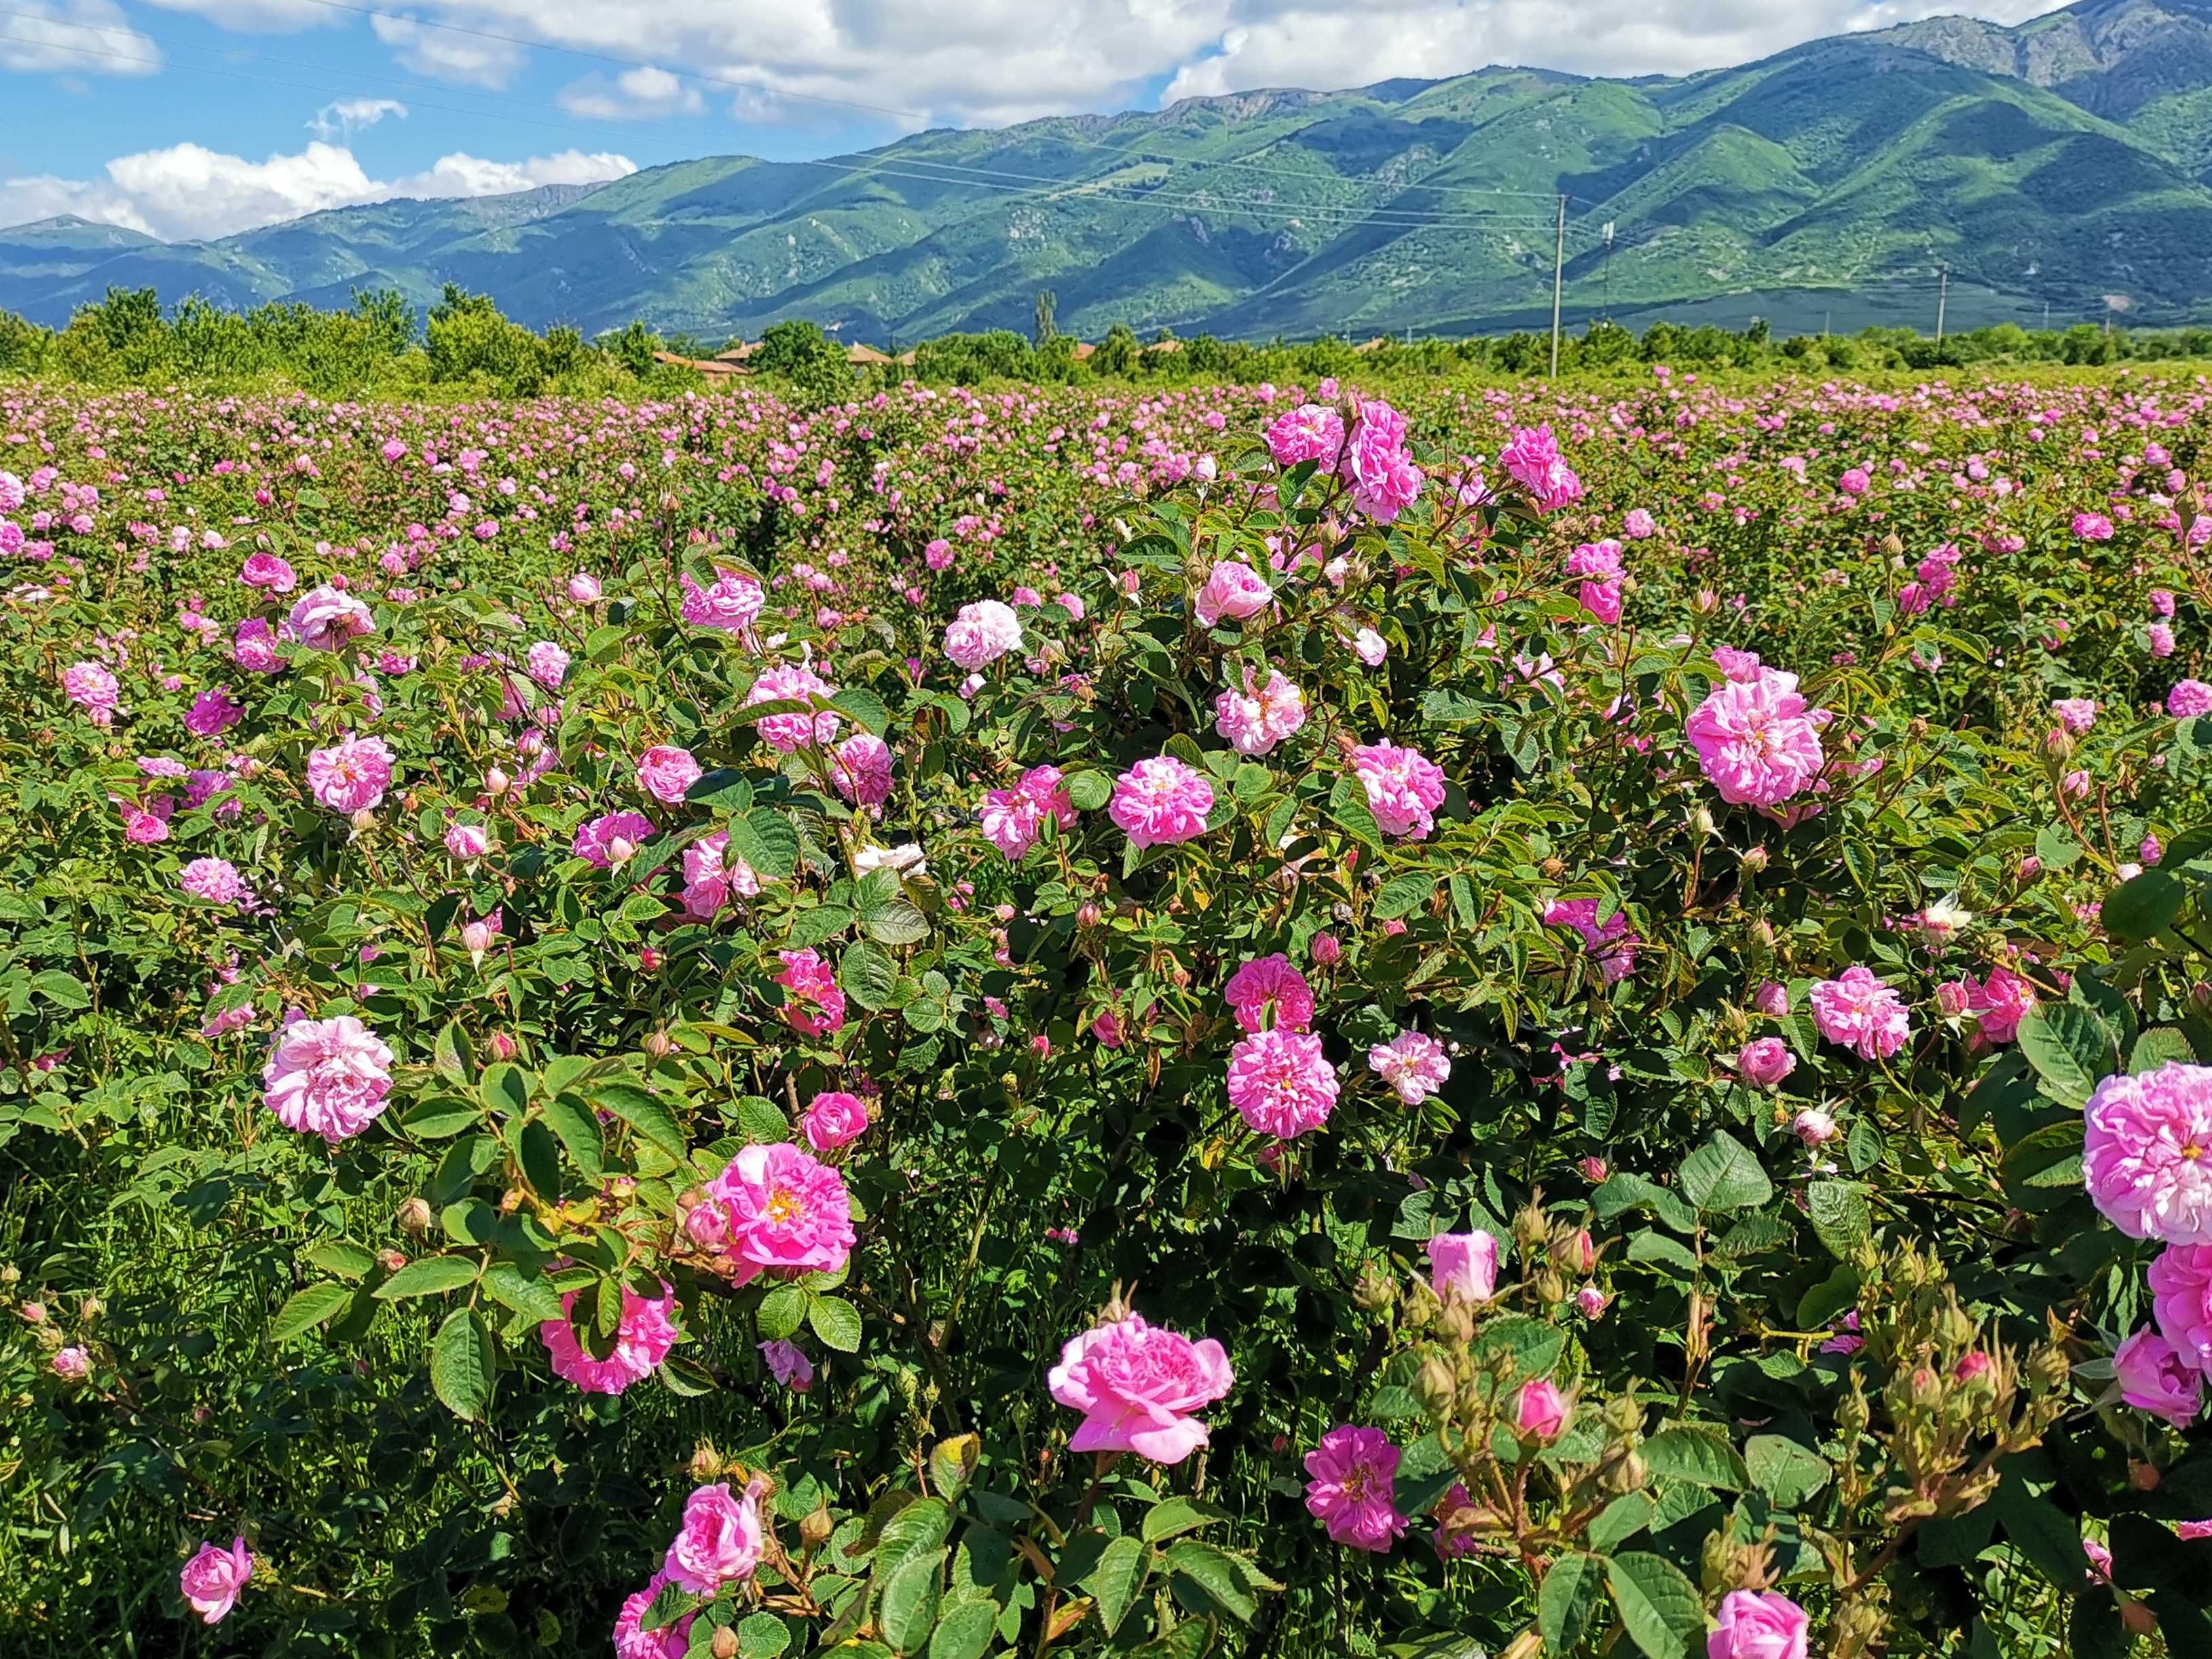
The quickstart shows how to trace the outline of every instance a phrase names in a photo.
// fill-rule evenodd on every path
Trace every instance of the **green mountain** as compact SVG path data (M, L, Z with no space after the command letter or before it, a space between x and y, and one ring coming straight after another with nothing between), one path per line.
M1951 325L2105 318L2167 322L2212 313L2212 0L2085 0L2015 28L1951 17L1811 43L1755 64L1678 78L1595 79L1513 67L1331 93L1279 90L1186 100L1159 112L1041 120L1000 131L931 131L866 153L797 164L720 156L652 168L611 184L459 202L398 202L332 211L210 243L173 245L70 219L0 231L0 304L52 323L115 283L238 305L278 298L341 304L355 287L394 287L424 304L448 281L490 294L518 320L601 331L635 318L712 339L803 315L873 343L1029 322L1035 293L1053 289L1062 329L1094 338L1112 323L1238 336L1466 332L1548 324L1562 194L1565 316L1770 320L1783 330L1935 320L1940 288Z

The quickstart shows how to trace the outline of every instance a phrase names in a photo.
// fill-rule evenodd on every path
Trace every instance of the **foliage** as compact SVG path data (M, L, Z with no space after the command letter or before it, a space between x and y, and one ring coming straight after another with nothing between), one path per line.
M2204 1057L2212 726L2162 703L2204 660L2212 577L2191 535L2204 416L2187 380L1982 382L1899 396L1842 381L1723 389L1668 374L1615 392L1431 390L1407 403L1419 497L1382 523L1361 481L1261 445L1301 389L886 391L818 408L765 391L436 406L25 387L13 415L21 538L0 624L1 1293L0 1641L24 1655L183 1646L176 1566L200 1540L245 1536L259 1565L205 1651L599 1651L622 1606L692 1654L1174 1655L1695 1653L1729 1592L1787 1593L1829 1652L2117 1652L2148 1619L2187 1652L2204 1549L2168 1524L2212 1515L2212 1440L2118 1403L2112 1352L2147 1319L2146 1245L2104 1221L2083 1189L2083 1100L2109 1074ZM1062 1345L1127 1313L1221 1347L1233 1378L1179 1460L1073 1450ZM1771 811L1722 799L1685 725L1738 672L1751 648L1827 715L1818 781ZM842 1183L851 1250L752 1272L715 1218L731 1170L808 1146ZM391 1052L389 1094L358 1133L301 1133L266 1102L289 1020L359 1019ZM653 1579L696 1486L758 1482L766 1530L744 1574L699 1595ZM571 374L590 347L535 341L456 289L426 323L440 380ZM1261 1133L1230 1075L1254 1036L1310 1027L1332 1103L1308 1133ZM1343 1425L1388 1437L1395 1464L1360 1477L1401 1539L1355 1550L1309 1513L1308 1456ZM1871 1060L1826 1037L1813 991L1853 963L1899 993L1911 1039ZM1207 796L1187 839L1139 845L1120 781L1166 758ZM556 1372L620 1364L635 1303L670 1297L673 1343L612 1395ZM1306 717L1273 744L1233 746L1224 702L1282 675ZM1387 741L1439 769L1420 834L1365 775ZM327 782L348 735L387 744L395 770L362 805ZM1495 1284L1440 1282L1428 1250L1444 1234L1495 1242ZM2002 969L2033 988L2016 1035L1969 997ZM1527 462L1536 416L1565 439L1580 500ZM125 307L71 332L128 356L155 327ZM1311 997L1245 998L1238 970L1279 955ZM1443 1075L1409 1091L1382 1054L1432 1040ZM773 373L805 382L819 335L778 337ZM821 1133L827 1095L866 1105L857 1139ZM1621 562L1612 620L1589 560L1605 541ZM1758 1038L1794 1062L1761 1085L1743 1057ZM779 1226L814 1199L793 1186L763 1200Z

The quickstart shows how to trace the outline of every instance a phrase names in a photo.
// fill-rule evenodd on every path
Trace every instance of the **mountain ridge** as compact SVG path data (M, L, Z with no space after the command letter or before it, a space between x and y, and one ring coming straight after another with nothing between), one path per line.
M1933 319L1941 275L1954 322L2100 319L2112 304L2142 319L2179 320L2212 312L2212 0L2083 0L2016 27L1947 17L1812 41L1755 62L1679 76L1593 77L1509 64L1333 92L1284 87L1184 99L1158 111L1051 117L1000 130L931 129L870 151L797 162L724 155L669 163L594 186L547 186L515 196L349 206L204 243L166 244L79 220L0 229L0 304L52 324L113 284L240 306L273 298L341 305L355 287L394 287L419 306L449 282L489 294L518 320L601 331L638 317L666 331L749 336L788 315L887 343L960 329L1027 325L1036 291L1054 290L1060 327L1094 337L1112 322L1232 335L1475 331L1547 322L1559 196L1570 198L1564 276L1567 316L1765 315L1781 327Z

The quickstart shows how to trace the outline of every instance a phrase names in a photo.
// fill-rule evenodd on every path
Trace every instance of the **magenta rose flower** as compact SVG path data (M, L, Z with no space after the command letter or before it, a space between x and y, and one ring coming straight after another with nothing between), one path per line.
M764 1538L759 1505L771 1487L764 1476L757 1475L740 1496L732 1496L726 1481L698 1486L686 1500L681 1528L667 1550L663 1569L668 1579L694 1595L711 1597L726 1583L751 1578L761 1559Z
M676 1304L672 1288L663 1280L660 1297L648 1299L625 1287L613 1346L605 1358L595 1358L582 1348L568 1318L541 1322L539 1334L554 1373L585 1392L618 1395L652 1375L672 1348L679 1333L673 1318ZM564 1314L573 1306L575 1292L564 1294L562 1304Z
M1797 689L1796 675L1763 668L1754 680L1728 679L1712 690L1689 717L1685 728L1705 775L1725 801L1771 808L1792 798L1815 781L1825 763L1818 723Z
M1901 1049L1909 1033L1909 1014L1898 993L1863 965L1852 964L1835 979L1815 983L1809 993L1816 1026L1822 1036L1869 1060L1887 1059Z
M869 1116L866 1106L858 1097L844 1091L825 1091L815 1097L804 1114L803 1127L809 1143L818 1153L834 1151L858 1139L869 1127Z
M1442 770L1416 750L1384 742L1354 747L1351 757L1373 814L1384 834L1417 841L1425 838L1434 826L1433 813L1444 799L1445 782Z
M1429 1240L1425 1248L1430 1264L1432 1287L1439 1298L1448 1300L1455 1295L1474 1304L1486 1302L1494 1297L1499 1256L1498 1240L1487 1232L1478 1231L1466 1233L1437 1235Z
M349 814L380 805L392 779L395 755L382 738L347 736L330 748L311 750L306 773L313 799L328 810Z
M1071 1451L1132 1451L1152 1462L1175 1465L1208 1443L1207 1428L1191 1414L1227 1395L1235 1382L1233 1371L1222 1346L1210 1338L1194 1341L1175 1331L1152 1326L1133 1313L1080 1334L1064 1345L1060 1364L1048 1372L1048 1391L1055 1402L1085 1414L1069 1443Z
M384 1112L392 1083L392 1051L355 1016L343 1015L326 1020L296 1019L282 1028L264 1069L264 1104L286 1126L300 1132L320 1133L331 1146L363 1131Z
M1716 1626L1708 1637L1708 1659L1807 1659L1808 1616L1790 1598L1778 1592L1734 1590L1723 1598Z
M1767 1036L1746 1043L1735 1058L1738 1072L1751 1085L1762 1089L1774 1089L1795 1070L1797 1061L1786 1045L1780 1038Z
M1309 1511L1322 1522L1330 1538L1340 1544L1374 1553L1387 1552L1408 1525L1395 1505L1395 1476L1401 1455L1382 1430L1343 1424L1328 1432L1303 1461L1310 1477L1304 1500Z
M2156 1330L2144 1327L2125 1340L2113 1352L2113 1366L2123 1400L2128 1406L2159 1417L2178 1429L2188 1428L2201 1413L2204 1376L2184 1354Z
M739 1262L738 1284L748 1282L763 1270L834 1272L845 1266L855 1241L849 1195L840 1174L793 1144L779 1142L743 1147L705 1188L709 1199L720 1206L729 1253Z
M1164 755L1141 760L1117 780L1109 810L1109 817L1139 848L1181 842L1203 834L1215 800L1212 787L1204 776L1179 759Z
M2146 1075L2116 1074L2098 1084L2085 1110L2084 1169L2087 1188L2097 1208L2127 1236L2184 1244L2212 1245L2212 1068L2171 1060Z
M242 1536L237 1536L228 1551L204 1541L197 1553L184 1565L179 1575L179 1594L204 1624L213 1626L223 1620L251 1579L254 1560Z
M1224 560L1215 564L1194 600L1193 610L1195 619L1201 627L1212 629L1225 619L1242 619L1257 614L1271 603L1273 592L1266 581L1243 562Z
M703 775L703 768L688 750L675 745L660 744L647 749L636 763L640 783L648 794L666 805L683 803L690 788Z
M1322 1126L1332 1112L1339 1093L1339 1081L1317 1036L1278 1029L1257 1032L1239 1041L1231 1050L1227 1076L1228 1097L1249 1127L1257 1133L1287 1140Z

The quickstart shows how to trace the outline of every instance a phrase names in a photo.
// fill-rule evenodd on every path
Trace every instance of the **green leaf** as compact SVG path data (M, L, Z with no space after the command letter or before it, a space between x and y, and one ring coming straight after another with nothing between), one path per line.
M1197 1540L1186 1538L1170 1546L1164 1562L1171 1576L1191 1580L1213 1606L1241 1624L1249 1624L1258 1609L1257 1600L1248 1585L1244 1573L1236 1560L1213 1546Z
M837 982L854 1004L872 1012L888 1007L896 995L898 972L896 962L879 945L863 939L848 945L842 953L837 971Z
M727 820L728 851L740 858L764 880L781 881L788 878L797 868L800 854L800 842L797 829L787 817L770 807L757 805Z
M951 1507L939 1498L920 1498L904 1506L884 1522L878 1543L872 1571L875 1582L880 1588L909 1559L931 1554L945 1544L954 1519Z
M875 692L862 687L844 687L827 699L829 706L839 711L872 735L881 737L890 725L889 711L883 701Z
M432 1341L431 1376L434 1390L447 1407L464 1420L475 1421L482 1417L491 1396L496 1363L490 1331L476 1310L465 1308L449 1313Z
M1626 1261L1645 1265L1662 1266L1685 1278L1694 1278L1700 1269L1697 1258L1685 1245L1652 1229L1644 1228L1631 1237L1626 1253Z
M1863 1184L1841 1181L1817 1181L1809 1184L1807 1193L1808 1215L1815 1234L1830 1253L1843 1261L1857 1262L1872 1244L1871 1215Z
M1175 1495L1158 1504L1146 1512L1140 1527L1144 1541L1156 1543L1203 1527L1233 1519L1229 1511L1195 1498Z
M2078 1523L2050 1501L2032 1492L2017 1468L2003 1467L1998 1487L1990 1504L2007 1538L2055 1585L2069 1592L2080 1588L2084 1577L2084 1555Z
M2035 840L2036 853L2045 868L2054 872L2068 869L2082 856L2083 850L2080 843L2069 831L2056 824L2046 824L2038 830Z
M858 1352L862 1337L862 1322L858 1310L849 1303L836 1297L817 1296L810 1300L807 1311L808 1322L817 1337L830 1348L843 1352Z
M2068 1106L2084 1106L2098 1081L2115 1070L2117 1057L2105 1025L2088 1010L2071 1003L2040 1002L2021 1021L2017 1033L2020 1049L2037 1074L2045 1094Z
M1410 872L1394 877L1381 888L1374 901L1373 914L1377 919L1389 920L1404 917L1428 902L1436 892L1439 884L1435 876L1420 872Z
M2154 1027L2142 1031L2132 1045L2129 1058L2129 1071L2138 1077L2154 1071L2167 1063L2197 1064L2197 1054L2185 1034L2174 1027Z
M1329 817L1351 836L1372 850L1380 851L1383 844L1382 830L1367 801L1364 787L1352 775L1340 775L1333 787L1328 808Z
M378 1300L392 1301L450 1292L476 1282L480 1267L475 1258L455 1255L436 1255L413 1261L375 1288L373 1293Z
M512 1262L495 1261L486 1269L482 1280L487 1293L506 1308L543 1323L566 1318L557 1291L542 1277L526 1273Z
M550 1101L543 1109L544 1120L559 1140L573 1164L588 1182L597 1184L604 1176L604 1139L595 1113L572 1095L562 1094Z
M375 1258L367 1249L342 1241L325 1240L309 1247L303 1254L304 1259L311 1264L338 1277L356 1281L368 1276L376 1267Z
M995 1600L970 1598L955 1601L943 1608L927 1650L927 1659L979 1659L992 1643L1000 1611Z
M1154 1553L1152 1547L1138 1537L1125 1534L1108 1542L1097 1565L1080 1583L1093 1596L1102 1628L1110 1637L1115 1633L1135 1601L1152 1567Z
M1750 1483L1744 1463L1721 1428L1694 1425L1677 1425L1662 1430L1644 1441L1641 1451L1650 1474L1663 1480L1679 1480L1707 1488L1739 1491Z
M1626 1493L1610 1502L1589 1526L1587 1540L1595 1551L1609 1552L1649 1526L1656 1514L1657 1504L1651 1495L1640 1490Z
M684 1131L666 1103L633 1084L608 1083L594 1086L589 1097L592 1103L614 1113L638 1134L681 1164L688 1159L690 1148Z
M340 1283L323 1282L307 1286L289 1297L270 1325L270 1340L280 1343L302 1334L328 1322L351 1302L356 1293Z
M403 1115L400 1125L410 1136L421 1139L436 1139L459 1133L483 1121L483 1108L477 1103L459 1095L433 1095L416 1103Z
M1705 1621L1701 1601L1694 1586L1674 1564L1657 1555L1637 1551L1612 1558L1607 1565L1607 1580L1623 1627L1648 1659L1683 1659L1705 1644Z
M511 1062L501 1061L488 1067L478 1086L479 1096L486 1106L497 1112L520 1115L527 1107L531 1089L530 1075Z
M862 927L869 938L884 945L901 945L915 944L928 936L928 922L919 909L904 899L899 898L866 908L861 915Z
M1557 1558L1547 1571L1538 1597L1538 1629L1547 1651L1556 1656L1567 1656L1580 1644L1601 1596L1606 1566L1599 1556L1577 1552Z
M791 1645L792 1635L788 1625L776 1614L763 1611L750 1614L736 1625L739 1659L778 1659Z
M1764 1434L1750 1437L1744 1448L1744 1462L1752 1482L1766 1494L1777 1509L1795 1509L1820 1490L1832 1476L1829 1464L1820 1455L1783 1435Z
M1680 1168L1682 1194L1701 1211L1724 1212L1765 1203L1772 1194L1772 1184L1754 1154L1724 1131L1717 1131L1709 1141L1691 1153Z
M1110 801L1114 787L1113 779L1103 771L1087 769L1067 774L1063 780L1071 802L1079 811L1096 811L1104 808Z
M30 983L36 992L59 1007L72 1010L83 1009L90 1005L90 994L84 984L74 975L60 969L40 970L31 976Z
M454 1019L442 1027L434 1042L433 1054L434 1068L438 1075L453 1083L465 1083L474 1066L472 1046L458 1021Z
M2186 902L2189 890L2168 870L2153 867L2122 884L2106 897L2098 918L2105 928L2115 936L2128 940L2146 940L2172 924Z
M803 1286L786 1283L770 1291L763 1300L756 1318L762 1337L773 1340L787 1339L796 1334L807 1314L807 1297Z
M884 1583L878 1607L878 1633L900 1655L910 1655L921 1651L933 1626L942 1589L941 1576L946 1552L941 1548L905 1559Z

